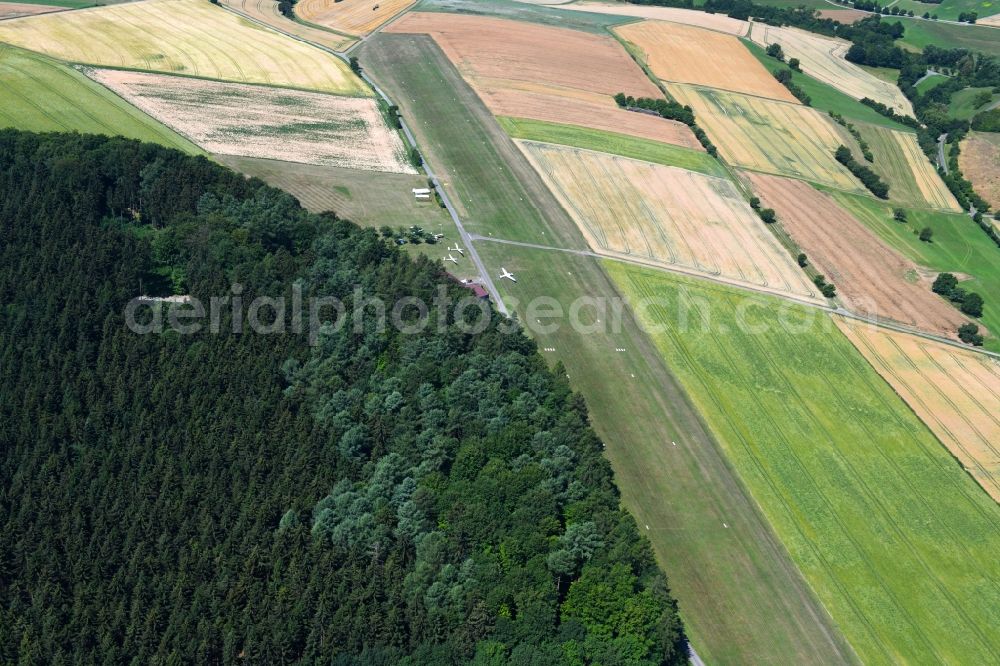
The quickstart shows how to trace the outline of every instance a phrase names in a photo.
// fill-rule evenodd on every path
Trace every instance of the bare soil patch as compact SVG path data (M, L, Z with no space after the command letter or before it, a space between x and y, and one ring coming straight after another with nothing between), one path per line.
M852 24L870 15L868 12L851 9L825 9L817 11L819 18L828 18L843 24Z
M416 173L415 169L406 161L404 147L397 133L388 127L373 99L336 96L292 90L118 70L90 70L88 75L140 109L186 136L209 152L378 171Z
M618 109L612 97L617 91L636 96L659 96L663 95L613 38L558 28L496 18L435 13L412 13L388 27L386 32L430 34L494 114L573 124L617 132L697 149L699 145L689 128L680 123Z
M838 295L848 308L861 314L883 318L943 336L955 337L957 328L968 320L949 304L930 290L930 281L917 265L909 261L884 244L874 233L841 208L830 197L801 181L756 173L746 172L754 191L762 200L762 205L775 210L782 225L807 255L815 268L837 287Z

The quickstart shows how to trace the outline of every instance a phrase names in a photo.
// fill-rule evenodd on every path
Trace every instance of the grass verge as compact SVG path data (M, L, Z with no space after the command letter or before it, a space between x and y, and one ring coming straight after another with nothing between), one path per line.
M612 154L721 177L728 177L728 172L719 161L704 152L631 136L569 125L512 117L497 117L498 122L509 135L514 138L558 144Z

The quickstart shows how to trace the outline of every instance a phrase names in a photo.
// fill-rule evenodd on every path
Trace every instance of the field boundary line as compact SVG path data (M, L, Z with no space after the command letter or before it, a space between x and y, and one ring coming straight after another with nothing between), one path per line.
M983 481L973 477L977 484L982 486L984 481L1000 490L1000 479L993 478L992 474L985 468L977 456L971 454L963 443L914 389L911 382L903 378L900 373L890 367L883 356L879 354L878 358L888 373L892 376L913 395L913 400L922 405L930 416L948 436L952 438L956 445L983 475ZM892 346L906 361L919 378L933 388L934 393L948 405L975 434L979 441L996 456L1000 459L1000 453L972 420L968 418L939 386L930 381L930 378L899 345L898 341L890 339ZM925 360L934 365L952 385L968 398L989 419L996 423L998 418L982 405L976 396L954 381L933 356L927 345L917 341L917 347ZM870 341L865 339L864 345L875 354ZM956 357L956 363L964 368L962 360ZM959 458L958 462L962 468L966 469L965 463Z
M335 50L311 41L272 25L266 23L258 19L227 5L220 3L219 7L243 19L251 22L263 28L274 32L295 40L322 50L339 57L342 53ZM354 35L346 35L304 22L301 24L312 28L326 30L343 37L353 38L359 40L345 51L345 53L362 41Z
M954 348L1000 360L1000 353L966 345L957 341L886 320L859 314L846 309L841 306L832 306L798 297L793 294L756 287L723 277L716 277L690 269L647 262L632 258L600 253L592 250L580 250L563 248L475 234L470 234L468 239L474 242L491 242L541 250L561 252L637 265L726 285L765 296L773 296L805 306L821 310L833 315L837 315L904 334L922 338L947 345Z
M856 465L846 456L837 451L836 455L857 479L860 485L873 503L878 506L889 519L888 523L896 533L902 542L908 546L916 563L922 567L928 579L944 599L954 606L954 611L961 616L966 625L981 642L986 651L997 657L997 652L978 624L967 615L963 606L953 595L921 552L914 547L907 532L901 528L877 493L873 491L869 483L855 471ZM903 431L911 432L898 413L877 390L871 381L889 383L875 370L876 379L866 378L856 367L852 367L844 349L836 351L861 382L870 389L879 402ZM937 518L935 513L907 475L902 470L896 460L889 456L879 446L874 449L888 467L896 471L900 480L924 508L928 515ZM956 489L974 512L978 513L996 529L997 525L990 517L982 514L982 510L959 485ZM942 520L943 528L952 534L952 538L967 555L972 556L961 538L957 538L948 521ZM844 403L841 394L833 389L828 378L823 377L824 383L833 397L845 410L850 408ZM920 425L939 445L943 445L924 420L918 416L917 420ZM915 437L918 447L933 464L934 459L929 455L925 446ZM860 427L874 440L870 427L861 420L857 420ZM821 427L832 442L832 437L825 425ZM861 364L871 367L865 358ZM847 342L856 349L851 340L847 337ZM924 635L920 627L916 626L918 633ZM797 393L794 387L789 384L789 389ZM846 337L841 330L840 335Z

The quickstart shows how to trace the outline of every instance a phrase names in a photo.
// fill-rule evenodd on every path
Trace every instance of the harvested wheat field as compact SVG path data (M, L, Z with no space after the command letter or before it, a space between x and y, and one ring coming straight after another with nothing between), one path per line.
M906 115L913 116L912 106L901 90L892 84L882 80L843 58L851 44L844 40L829 38L792 27L776 27L754 22L750 35L751 40L763 47L776 42L781 45L786 56L800 59L802 71L856 99L867 97L885 104Z
M959 159L959 165L963 175L972 182L976 191L995 209L1000 209L1000 133L971 132L962 143Z
M1000 501L1000 362L988 356L915 336L870 326L863 323L835 317L837 325L873 366L961 463L963 467L995 501Z
M57 6L22 3L14 3L0 2L0 19L10 19L25 16L29 16L47 13L64 10L65 8Z
M721 91L703 89L681 84L667 84L668 91L679 102L692 107L699 125L703 127L724 158L732 164L755 170L796 177L856 192L864 191L848 170L836 161L833 155L838 146L847 142L839 128L827 116L809 107Z
M747 172L753 191L761 200L763 206L775 209L782 226L807 255L815 268L837 287L838 295L848 309L861 314L887 319L936 334L952 336L967 319L930 289L930 279L915 265L887 246L869 229L837 205L833 199L803 181Z
M559 9L652 19L703 28L738 36L744 36L748 33L750 26L749 22L731 18L723 14L710 14L702 11L678 8L622 3L595 3L585 2L564 6Z
M301 38L337 51L342 51L355 42L355 38L342 35L291 20L280 13L277 0L220 0L221 4L231 9L254 19Z
M141 2L93 8L11 20L0 23L0 40L71 62L173 73L238 82L289 86L350 95L369 95L368 90L343 61L320 49L279 34L202 0L148 0Z
M296 16L306 21L349 34L358 36L370 34L384 23L414 4L415 0L299 0L295 5Z
M687 83L775 99L797 104L797 100L744 46L736 37L694 27L659 21L644 21L615 28L616 33L641 51L647 64L655 76L667 82Z
M603 153L529 141L516 142L579 227L593 249L602 254L649 265L667 266L695 274L711 275L740 284L816 300L815 288L760 220L730 180Z
M404 147L397 133L388 127L373 99L336 96L262 86L227 83L164 75L116 70L92 70L88 75L140 109L186 136L209 152L375 171L415 173L415 169L406 161Z
M874 168L890 186L889 194L892 201L919 207L927 207L957 212L961 211L956 200L919 146L915 133L896 130L865 123L855 123L856 127L870 147L875 158Z
M701 150L700 145L689 128L681 123L618 108L612 97L618 92L636 96L658 97L663 95L619 44L611 37L528 23L487 17L434 13L411 13L386 28L386 32L430 34L493 114L568 124L625 134Z

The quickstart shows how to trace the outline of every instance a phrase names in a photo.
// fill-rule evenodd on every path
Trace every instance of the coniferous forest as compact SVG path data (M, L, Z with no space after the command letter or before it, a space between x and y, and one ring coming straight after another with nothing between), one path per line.
M686 662L686 643L674 600L631 516L621 510L613 478L579 396L571 392L559 369L550 372L526 336L506 333L497 314L475 335L456 329L453 312L432 306L429 326L417 334L370 325L371 308L355 312L353 298L417 296L431 304L442 284L458 299L467 294L428 259L412 260L369 231L329 214L308 214L291 196L196 157L120 138L0 131L0 580L0 664L322 663L327 664L677 664ZM259 295L335 296L346 304L346 326L320 328L314 341L302 334L234 333L229 308L218 332L137 334L125 326L126 305L137 295L231 296L238 283L244 303Z

